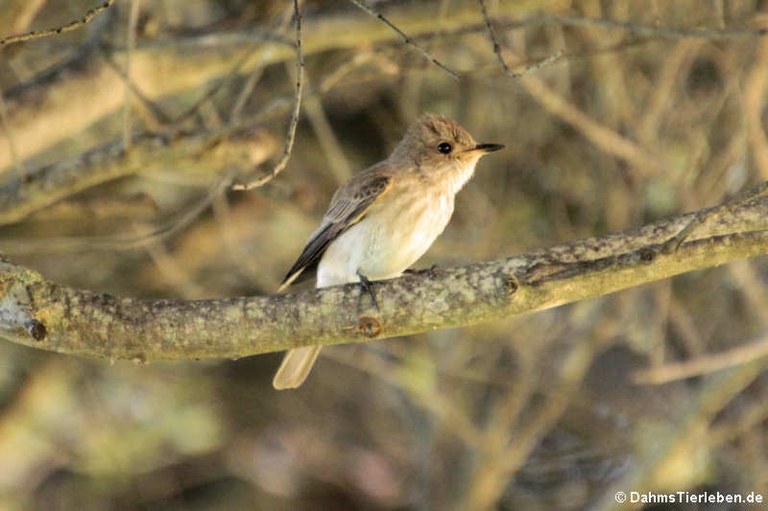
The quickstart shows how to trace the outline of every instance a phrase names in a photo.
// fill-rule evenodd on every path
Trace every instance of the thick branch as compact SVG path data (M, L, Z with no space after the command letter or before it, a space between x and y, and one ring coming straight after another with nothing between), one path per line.
M504 317L537 311L744 258L768 254L768 198L763 195L746 202L728 204L613 235L593 238L519 256L444 270L430 270L373 285L380 310L359 310L359 290L356 284L284 295L193 301L133 299L70 289L45 280L39 273L7 262L0 263L0 329L9 340L42 349L91 357L146 360L161 359L234 358L314 344L326 345L402 336L435 329L469 325ZM684 238L673 238L692 224Z
M122 141L111 142L78 155L41 168L23 177L17 176L0 185L0 225L20 221L30 214L71 195L102 183L137 173L156 175L171 169L179 169L188 174L211 174L210 168L221 171L231 168L251 168L261 163L272 154L274 143L265 133L254 130L243 130L224 139L220 133L205 131L177 135L172 138L161 135L144 134L136 137L128 151L124 150Z

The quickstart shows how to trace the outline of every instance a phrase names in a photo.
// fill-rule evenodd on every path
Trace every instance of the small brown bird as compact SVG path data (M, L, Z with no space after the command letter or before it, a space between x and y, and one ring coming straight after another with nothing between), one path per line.
M288 272L280 288L285 289L305 271L317 268L316 288L320 288L349 283L391 279L399 276L424 254L447 225L453 213L455 195L473 175L476 164L483 155L504 148L499 144L478 144L469 133L456 122L436 114L425 114L414 123L388 158L357 174L336 191L320 225L309 238L302 253ZM320 345L289 350L273 380L275 389L296 388L304 382L320 351Z

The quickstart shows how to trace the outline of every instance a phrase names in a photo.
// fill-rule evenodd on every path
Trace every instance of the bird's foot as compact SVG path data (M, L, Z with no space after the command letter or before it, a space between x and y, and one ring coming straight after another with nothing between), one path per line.
M358 307L360 308L362 300L363 295L366 294L369 296L373 305L378 312L379 306L376 298L372 288L373 287L372 283L364 274L358 273L360 284L361 291L359 299Z

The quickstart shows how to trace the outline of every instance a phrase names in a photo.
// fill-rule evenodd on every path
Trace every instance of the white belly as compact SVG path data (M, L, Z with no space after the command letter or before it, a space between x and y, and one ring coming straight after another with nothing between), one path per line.
M397 277L419 259L443 231L452 216L454 203L452 194L417 197L416 201L411 197L393 197L379 208L373 208L364 219L350 228L329 245L318 266L317 288L359 281L359 273L371 280L382 280Z

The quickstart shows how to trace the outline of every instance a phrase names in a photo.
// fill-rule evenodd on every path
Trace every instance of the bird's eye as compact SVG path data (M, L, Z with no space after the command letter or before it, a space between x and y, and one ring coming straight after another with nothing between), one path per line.
M451 153L452 149L453 149L451 144L447 142L442 142L437 146L437 150L441 153L443 154L447 154Z

